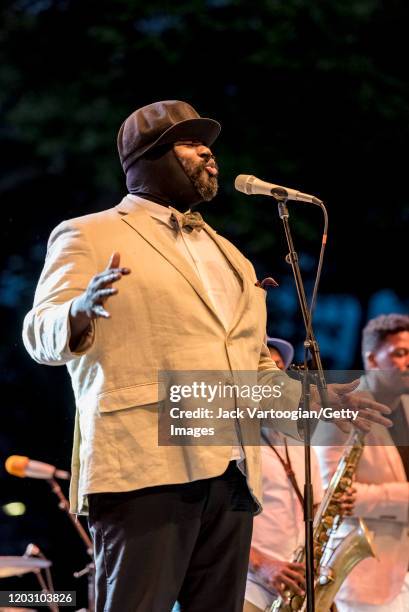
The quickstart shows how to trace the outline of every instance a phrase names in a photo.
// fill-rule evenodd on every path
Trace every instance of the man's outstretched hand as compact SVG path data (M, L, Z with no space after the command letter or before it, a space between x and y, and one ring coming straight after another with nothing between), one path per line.
M89 326L92 319L99 318L110 318L110 313L105 309L104 304L108 298L118 293L118 289L111 285L120 280L122 276L130 273L130 268L120 267L120 253L114 252L111 257L107 267L104 271L94 276L89 283L87 288L84 293L79 296L72 302L70 312L70 325L71 331L70 346L71 350L74 350L84 332Z
M383 404L377 402L371 398L363 391L355 391L359 383L359 379L346 384L328 384L328 394L329 406L334 410L348 409L358 413L357 418L350 422L346 419L340 418L334 418L332 422L338 426L343 432L349 432L351 429L351 424L365 433L369 432L371 427L371 423L377 423L386 427L392 427L392 422L384 416L391 413L390 408ZM315 406L322 406L317 387L311 387L311 398L312 402Z

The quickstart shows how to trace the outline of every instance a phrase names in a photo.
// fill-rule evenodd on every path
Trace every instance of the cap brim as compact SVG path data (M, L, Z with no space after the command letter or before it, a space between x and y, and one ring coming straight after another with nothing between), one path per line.
M182 139L198 140L207 146L211 146L219 135L221 130L221 126L217 121L207 118L194 118L181 121L171 126L166 130L153 142L131 153L127 158L122 160L122 165L125 173L130 166L147 152L161 145L170 144ZM124 124L120 128L118 139L119 141Z
M206 118L200 118L196 119L190 119L182 121L170 127L155 141L148 146L143 152L144 153L159 145L170 144L175 142L180 139L193 139L198 140L207 146L211 146L220 134L221 126L217 121Z

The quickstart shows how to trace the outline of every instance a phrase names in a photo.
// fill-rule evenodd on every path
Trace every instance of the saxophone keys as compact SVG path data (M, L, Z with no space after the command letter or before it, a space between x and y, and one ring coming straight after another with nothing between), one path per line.
M313 555L314 555L315 563L317 564L320 562L322 553L322 547L319 545L315 545Z
M298 595L295 595L291 600L291 610L293 611L297 611L301 610L301 608L304 602L304 598Z
M334 517L329 515L326 515L322 520L322 524L325 528L329 529L332 528L332 527L334 523Z
M347 477L342 477L340 480L339 484L339 488L343 491L349 487L350 487L352 483L352 479Z
M324 567L326 568L321 567L320 569L320 573L319 578L318 580L319 584L323 586L335 581L335 576L333 570L329 567Z
M334 517L338 515L339 514L339 510L337 505L335 504L330 504L327 510L327 515L330 516Z

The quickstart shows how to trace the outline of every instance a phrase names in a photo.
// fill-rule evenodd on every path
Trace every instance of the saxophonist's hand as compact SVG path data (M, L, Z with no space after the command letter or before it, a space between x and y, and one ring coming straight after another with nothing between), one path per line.
M356 500L357 490L353 487L348 487L343 493L339 500L340 505L343 516L351 516L353 513Z
M267 556L252 548L250 556L250 568L255 573L268 589L276 592L285 598L289 588L295 594L303 596L305 592L305 565L300 563L286 562L280 561L269 556Z

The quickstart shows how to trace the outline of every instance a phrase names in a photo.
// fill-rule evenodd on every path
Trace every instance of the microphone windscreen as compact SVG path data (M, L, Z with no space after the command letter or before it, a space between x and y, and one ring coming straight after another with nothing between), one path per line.
M234 185L235 185L235 189L239 191L248 195L250 192L246 188L248 181L248 179L252 177L249 175L245 175L241 174L236 177Z
M26 471L29 461L28 457L14 455L9 457L8 457L5 463L5 468L8 473L15 476L22 478L26 476Z

